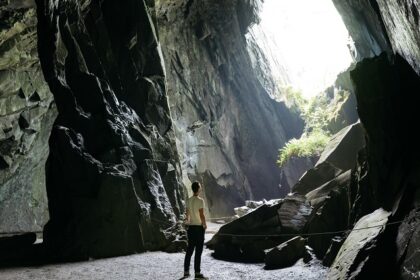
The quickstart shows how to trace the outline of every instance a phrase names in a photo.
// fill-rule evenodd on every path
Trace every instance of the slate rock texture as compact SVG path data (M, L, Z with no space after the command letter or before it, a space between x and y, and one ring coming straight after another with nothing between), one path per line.
M85 259L126 254L148 250L165 249L175 239L176 219L183 210L182 197L182 186L178 179L180 171L164 81L164 70L152 14L144 1L130 0L123 5L114 1L41 1L37 2L40 59L45 78L54 96L59 113L50 137L50 153L47 164L47 185L50 219L44 230L44 242L49 255L61 259Z
M45 185L45 164L49 152L48 141L52 125L57 114L52 95L44 79L39 61L37 49L37 20L35 6L33 1L0 1L0 145L0 233L19 233L35 231L40 232L48 219L47 195Z
M166 65L168 92L182 164L184 182L188 185L190 181L199 180L204 183L205 196L211 215L216 217L233 214L233 208L243 205L246 199L258 200L284 197L289 191L288 187L279 188L281 181L276 163L278 151L289 139L300 136L303 128L303 122L298 114L290 112L284 103L277 102L269 96L273 91L274 83L259 47L252 43L252 36L248 36L248 27L257 22L260 1L215 1L211 0L197 1L178 0L166 1L157 1L156 8L158 19L159 33ZM255 57L261 58L255 63Z

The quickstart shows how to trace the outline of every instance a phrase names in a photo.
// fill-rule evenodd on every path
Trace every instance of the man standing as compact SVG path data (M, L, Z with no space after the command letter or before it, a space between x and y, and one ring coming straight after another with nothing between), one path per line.
M197 279L207 279L201 272L200 266L201 264L201 256L203 249L204 241L204 237L205 231L207 227L204 212L204 201L199 195L201 190L201 186L199 182L194 182L192 185L193 196L187 199L186 204L186 220L188 227L188 245L185 257L184 264L184 277L190 276L189 270L191 258L195 248L195 257L194 261L195 277Z

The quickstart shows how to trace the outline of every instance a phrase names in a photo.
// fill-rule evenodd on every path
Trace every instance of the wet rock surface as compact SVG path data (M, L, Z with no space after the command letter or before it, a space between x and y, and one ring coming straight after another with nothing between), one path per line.
M178 180L179 166L164 83L164 69L151 14L143 1L129 1L122 5L113 1L39 1L38 7L39 54L44 75L54 96L59 113L50 137L50 153L47 164L47 190L49 203L50 219L44 230L44 245L50 258L67 259L81 259L105 257L167 248L175 237L169 232L182 210L182 187Z
M205 197L211 214L216 217L233 214L233 208L243 205L246 199L261 200L282 197L288 193L289 187L279 188L280 177L275 175L279 173L276 163L278 150L291 138L300 136L303 128L303 122L297 114L291 113L285 105L270 98L274 84L269 72L264 66L256 66L253 59L262 55L258 47L248 48L252 39L246 36L249 25L258 20L259 1L195 1L177 0L175 1L157 1L156 8L158 17L159 35L162 45L167 70L168 94L175 125L178 146L182 158L183 180L189 185L188 181L199 180L204 183ZM265 64L263 59L257 61Z
M45 186L45 163L49 152L48 141L52 125L57 114L53 101L53 97L43 77L37 51L37 33L36 28L37 20L33 1L0 1L0 148L0 233L15 233L33 231L41 231L48 218L47 196Z

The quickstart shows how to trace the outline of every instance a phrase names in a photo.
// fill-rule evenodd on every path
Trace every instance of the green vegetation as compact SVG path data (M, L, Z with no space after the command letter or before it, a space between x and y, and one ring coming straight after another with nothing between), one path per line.
M305 122L304 132L300 139L291 139L283 148L279 150L279 155L277 163L281 168L291 157L309 157L321 154L330 140L332 134L336 133L340 128L340 111L343 105L349 97L350 93L346 91L339 91L328 95L328 90L308 100L303 98L301 93L297 90L290 87L282 88L282 95L287 106L293 111L300 114Z
M290 158L295 157L309 157L315 155L319 155L324 149L330 140L330 136L325 133L325 131L317 130L312 132L308 135L304 135L299 139L293 139L286 143L284 148L280 149L279 154L279 158L277 163L280 167L284 165Z

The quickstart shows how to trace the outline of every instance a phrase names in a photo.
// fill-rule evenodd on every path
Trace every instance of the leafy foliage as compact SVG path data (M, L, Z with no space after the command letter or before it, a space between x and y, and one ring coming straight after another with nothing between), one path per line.
M349 97L350 93L346 91L331 92L329 95L328 90L315 96L308 100L304 99L299 91L290 87L282 88L283 98L290 109L300 114L305 122L304 132L300 139L291 139L283 148L279 150L279 155L277 163L281 168L291 157L308 157L316 155L320 155L328 143L333 133L337 132L335 126L340 115L340 111L343 105Z
M330 136L321 130L312 131L309 135L305 135L298 139L291 139L283 148L279 150L279 157L277 163L280 167L284 166L284 165L290 158L295 157L308 157L316 155L320 155L330 140Z

